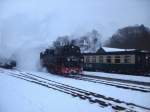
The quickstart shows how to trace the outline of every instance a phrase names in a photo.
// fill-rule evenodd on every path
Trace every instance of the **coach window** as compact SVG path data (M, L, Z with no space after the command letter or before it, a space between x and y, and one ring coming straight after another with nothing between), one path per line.
M111 56L107 56L106 59L107 63L111 63Z
M99 63L103 63L103 56L99 56Z
M149 65L150 65L150 56L148 54L145 58L146 60L146 64Z
M124 59L124 63L131 63L131 56L125 56Z
M86 59L86 63L89 63L90 61L89 57L87 55Z
M120 63L120 56L115 56L115 63Z
M96 56L93 56L92 59L92 63L96 63Z

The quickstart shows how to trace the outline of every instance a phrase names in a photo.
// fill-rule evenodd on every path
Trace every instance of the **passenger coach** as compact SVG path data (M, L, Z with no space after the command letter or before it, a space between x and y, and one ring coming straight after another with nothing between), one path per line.
M110 51L106 52L103 48L101 48L95 53L85 53L83 54L84 58L84 64L83 68L84 70L97 71L111 72L122 73L132 74L135 73L149 73L150 71L150 52L138 50L133 50L115 51Z

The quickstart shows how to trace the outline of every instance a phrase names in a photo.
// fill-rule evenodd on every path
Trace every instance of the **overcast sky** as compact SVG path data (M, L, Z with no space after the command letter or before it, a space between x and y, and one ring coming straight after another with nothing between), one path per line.
M42 38L40 37L47 38L55 38L57 35L78 34L88 31L92 29L96 29L100 31L105 39L106 38L114 33L117 29L128 25L143 24L150 27L150 12L149 14L150 8L150 0L0 0L0 20L1 36L15 36L19 35L24 36L31 36Z

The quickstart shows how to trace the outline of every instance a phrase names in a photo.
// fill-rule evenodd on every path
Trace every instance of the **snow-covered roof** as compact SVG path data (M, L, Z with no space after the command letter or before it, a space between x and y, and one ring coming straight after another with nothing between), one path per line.
M102 47L105 51L106 52L110 52L123 51L132 51L136 49L126 49L114 48L106 47Z
M137 49L125 49L115 48L105 47L101 47L101 50L100 48L96 50L92 50L90 49L86 50L82 50L82 49L80 50L84 53L90 53L88 52L93 53L94 53L99 50L101 51L99 52L103 52L104 49L104 52L114 52L127 51L133 51Z

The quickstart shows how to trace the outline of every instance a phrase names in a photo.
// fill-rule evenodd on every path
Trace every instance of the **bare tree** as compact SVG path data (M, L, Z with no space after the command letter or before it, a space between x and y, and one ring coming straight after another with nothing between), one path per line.
M146 27L143 25L138 25L136 26L130 26L120 29L113 35L112 36L109 41L106 45L106 46L113 47L122 48L126 49L131 48L137 49L150 50L150 29Z

